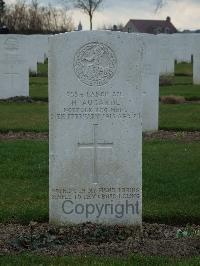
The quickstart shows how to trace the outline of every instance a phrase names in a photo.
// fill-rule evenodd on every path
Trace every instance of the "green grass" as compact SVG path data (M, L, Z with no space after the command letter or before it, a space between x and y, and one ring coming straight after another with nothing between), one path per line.
M48 104L46 103L0 103L0 132L4 132L13 131L17 132L22 131L26 131L43 132L48 131Z
M30 77L30 83L29 81L30 87L30 97L34 99L35 100L48 101L48 62L46 59L45 64L38 64L38 72L36 77Z
M196 103L198 104L163 104L160 105L159 124L159 128L165 130L173 130L182 131L180 130L191 131L200 130L200 104Z
M180 64L175 64L175 74L177 75L179 75L184 76L182 75L192 76L193 72L193 67L192 63L178 63Z
M38 72L37 75L40 76L40 75L43 76L48 76L48 60L46 60L44 64L39 63L38 66L38 70L37 68Z
M31 220L48 221L48 143L44 141L43 142L37 141L18 141L14 142L0 142L0 184L1 191L0 195L1 201L0 221L7 221L11 220L18 221L22 223L29 223Z
M185 85L167 86L161 86L160 89L160 96L172 95L176 95L185 97L186 100L200 100L200 85L191 85L187 84L189 85Z
M2 256L0 259L0 265L8 266L13 265L28 266L39 266L37 265L44 266L69 266L74 265L79 266L94 266L92 265L101 266L105 265L112 266L165 266L187 266L189 265L194 266L199 265L200 261L199 257L194 258L182 259L176 259L163 257L137 256L139 255L131 256L127 258L107 258L87 256L71 257L73 256L65 257L55 257L39 256L24 254L16 256Z
M161 142L163 141L149 141L144 143L143 154L143 215L145 221L163 222L171 224L194 223L198 223L200 219L200 207L199 203L200 185L200 169L199 158L200 142L190 143L177 143L173 141ZM47 141L0 141L0 186L1 190L0 197L0 222L14 222L27 223L32 220L39 221L48 221L48 145Z
M193 78L190 76L174 76L173 79L173 86L180 85L192 85L193 83Z
M194 223L199 223L200 217L200 207L199 203L200 187L200 167L199 160L200 142L192 143L177 143L174 141L168 141L164 142L158 141L145 142L143 149L143 187L144 219L147 221L157 221L169 224Z
M30 77L30 97L35 100L49 101L48 100L48 81L47 77Z

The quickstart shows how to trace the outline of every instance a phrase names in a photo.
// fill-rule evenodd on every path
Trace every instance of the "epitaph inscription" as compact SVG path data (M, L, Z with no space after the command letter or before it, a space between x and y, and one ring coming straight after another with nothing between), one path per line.
M75 56L74 61L74 70L79 80L85 84L89 86L101 86L109 82L110 79L112 79L116 72L117 66L117 60L114 51L109 47L102 43L92 42L85 45L78 50Z

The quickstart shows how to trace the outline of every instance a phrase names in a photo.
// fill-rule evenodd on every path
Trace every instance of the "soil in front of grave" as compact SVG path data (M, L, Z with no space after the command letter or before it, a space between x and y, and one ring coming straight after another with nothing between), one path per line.
M160 131L152 132L148 132L143 134L144 138L144 140L174 140L186 142L195 141L200 141L200 132L198 131L191 132L183 131L178 132L174 131L170 131L158 130ZM0 140L48 140L48 132L43 132L39 133L33 132L15 132L9 131L11 132L4 133L0 133Z
M50 255L55 256L78 255L120 256L125 256L135 254L177 257L179 258L183 257L200 256L200 226L182 227L163 225L165 224L152 224L144 223L142 232L131 226L121 226L117 225L113 226L100 225L88 223L74 226L70 225L63 227L46 224L31 223L30 225L8 224L0 224L0 254L4 255L9 254L18 254L25 251L37 255Z

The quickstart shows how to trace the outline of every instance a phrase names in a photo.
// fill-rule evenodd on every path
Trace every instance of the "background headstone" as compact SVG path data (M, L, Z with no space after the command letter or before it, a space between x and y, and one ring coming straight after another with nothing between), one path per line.
M178 33L170 35L172 39L173 44L174 56L174 57L178 64L179 63L183 62L190 63L191 63L192 51L192 34L182 33Z
M199 85L200 83L200 34L196 34L194 35L193 36L193 83L197 85Z
M144 55L143 64L142 87L142 95L143 93L142 100L143 104L142 111L142 128L143 132L154 131L158 131L159 108L159 61L158 46L157 37L153 35L149 34L143 34L142 38L144 45Z
M48 41L49 35L31 35L27 36L28 47L27 48L27 56L29 64L29 68L30 72L35 73L37 73L37 63L44 63L45 59L48 58Z
M29 78L28 63L26 57L26 51L24 50L25 46L26 38L22 35L0 35L0 51L1 49L0 58L0 99L4 99L17 96L29 96Z
M169 34L158 34L157 37L158 42L159 46L159 67L160 75L174 75L175 69L174 48L173 50L173 47L172 36Z
M36 48L37 62L40 63L44 63L46 56L47 58L48 48L48 39L49 35L33 35L34 42L37 49Z
M26 56L28 61L29 69L30 72L33 73L37 73L37 57L36 53L37 47L34 41L33 42L33 38L32 35L28 35L30 36L27 36L27 51L26 49L27 54Z

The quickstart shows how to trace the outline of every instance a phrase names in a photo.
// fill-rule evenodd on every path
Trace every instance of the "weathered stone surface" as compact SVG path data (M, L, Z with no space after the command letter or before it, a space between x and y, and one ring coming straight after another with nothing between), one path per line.
M37 63L44 63L45 60L48 56L48 39L49 35L29 35L31 36L27 36L28 49L27 50L27 57L29 64L29 70L33 73L37 73Z
M172 40L172 36L168 34L158 34L157 37L159 45L159 62L160 75L173 75L175 70L175 64L173 44Z
M193 83L197 85L199 85L200 83L200 34L196 34L194 35L193 36Z
M26 51L23 49L27 46L25 45L26 39L24 36L16 35L0 35L0 51L1 49L0 58L0 99L4 99L17 96L29 96L29 82L28 63L26 57Z
M88 221L97 223L142 225L142 191L141 160L142 148L141 103L141 77L142 47L140 38L127 33L95 32L80 32L78 33L69 33L50 37L49 72L49 97L50 105L49 109L50 131L50 222L59 224L72 223L80 223Z
M143 64L142 87L142 92L143 94L142 99L143 103L142 112L142 128L143 132L154 131L158 131L159 97L159 57L158 50L159 50L158 46L157 37L153 35L149 34L142 34L142 38L144 46L144 57Z
M173 47L175 59L177 62L178 63L184 62L189 63L191 63L192 49L192 34L181 33L177 33L177 34L170 35L172 39L173 45Z

